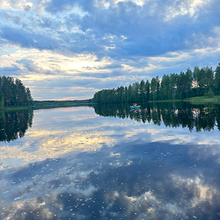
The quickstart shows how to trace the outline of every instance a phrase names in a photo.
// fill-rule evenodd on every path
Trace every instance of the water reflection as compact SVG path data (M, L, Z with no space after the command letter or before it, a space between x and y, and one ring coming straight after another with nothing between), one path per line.
M26 132L27 128L32 126L33 114L33 110L25 110L21 111L11 111L3 112L5 111L0 111L0 143L1 141L5 141L9 142L15 140L20 137L20 138L24 136Z
M109 117L99 117L92 108L71 108L67 109L46 110L36 111L32 128L28 130L24 138L16 140L13 142L0 144L0 159L4 157L5 153L4 149L6 145L13 150L7 154L9 159L11 154L14 162L22 158L25 162L15 165L11 163L10 166L2 166L0 172L0 219L18 220L41 219L86 219L128 219L157 219L161 220L174 219L220 219L220 139L218 129L209 131L195 132L188 129L166 127L161 120L160 127L152 121L148 123L139 123L134 120ZM29 157L35 156L35 161L30 161L26 158L27 152ZM20 154L17 153L17 158L13 155L14 149L19 149Z
M177 127L182 126L183 128L188 127L191 132L195 126L197 132L203 130L212 131L216 125L220 131L220 106L212 104L208 106L202 105L194 105L187 102L172 102L170 103L148 103L142 106L141 110L137 111L130 111L129 105L123 105L119 104L111 105L95 105L95 111L98 115L105 116L110 116L122 118L122 119L127 118L133 119L139 122L148 123L152 122L157 125L161 125L162 120L166 126Z
M0 173L4 180L1 184L5 190L2 195L1 205L3 208L1 215L2 219L219 219L220 213L219 162L219 154L215 155L206 155L207 151L202 151L195 146L175 146L163 143L147 143L137 144L133 143L120 145L115 146L111 149L103 147L98 153L90 153L86 152L75 155L76 154L69 155L64 158L50 159L37 163L30 164L19 169L13 169ZM198 158L197 151L200 150L200 158Z

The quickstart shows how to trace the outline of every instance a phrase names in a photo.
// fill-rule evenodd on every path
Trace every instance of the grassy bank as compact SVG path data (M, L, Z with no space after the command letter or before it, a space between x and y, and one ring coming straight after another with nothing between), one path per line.
M203 96L199 97L193 97L185 101L188 101L193 104L197 104L210 103L215 103L220 104L220 96L209 97L207 96Z
M158 102L180 102L184 101L185 102L189 102L193 104L197 104L212 103L220 104L220 96L209 97L207 96L197 96L199 97L194 97L181 100L176 100L178 99L172 100L174 99L168 100L159 100L149 101L149 103Z

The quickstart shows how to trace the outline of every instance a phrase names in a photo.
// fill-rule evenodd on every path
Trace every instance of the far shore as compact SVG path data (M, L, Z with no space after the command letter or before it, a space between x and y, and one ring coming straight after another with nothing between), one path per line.
M92 99L87 99L89 100L77 100L57 101L48 101L50 100L44 101L33 101L33 105L31 106L18 106L6 107L0 108L0 111L13 111L31 109L35 110L42 109L46 109L55 108L68 107L87 106L93 106L94 104ZM161 100L149 101L149 103L160 102L180 102L184 101L185 102L189 102L193 104L200 104L213 103L220 104L220 96L209 97L207 96L202 96L198 97L195 97L182 100Z

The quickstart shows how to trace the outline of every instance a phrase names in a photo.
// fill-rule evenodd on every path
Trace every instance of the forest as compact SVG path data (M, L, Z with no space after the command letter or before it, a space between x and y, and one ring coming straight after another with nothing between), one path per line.
M173 73L169 74L164 74L161 80L157 75L150 81L148 80L139 82L135 82L134 84L127 86L110 89L104 89L94 94L94 103L106 104L109 103L121 103L144 102L160 100L181 100L193 97L202 96L214 97L216 95L220 95L220 62L214 72L211 67L202 67L201 69L197 66L195 66L193 72L189 67L186 72L181 71L180 74Z
M28 87L26 88L21 81L22 80L11 78L13 77L0 76L0 109L4 109L5 107L24 106L29 106L31 105L33 100L31 95L30 90Z

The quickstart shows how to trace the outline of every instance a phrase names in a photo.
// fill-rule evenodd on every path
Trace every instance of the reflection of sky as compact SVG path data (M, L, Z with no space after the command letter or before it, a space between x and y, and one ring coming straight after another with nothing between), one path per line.
M1 166L0 174L1 178L0 201L1 219L121 219L220 219L220 214L219 204L220 200L219 173L220 168L219 131L203 132L199 133L181 128L172 128L161 126L140 123L133 120L107 117L102 117L95 115L93 108L69 108L67 109L41 110L34 112L34 120L33 127L29 129L24 137L13 142L0 144Z

